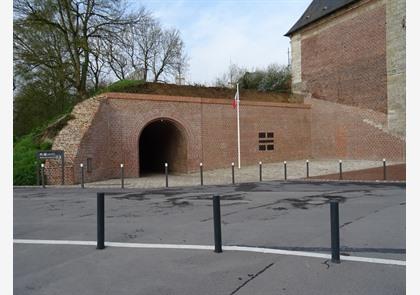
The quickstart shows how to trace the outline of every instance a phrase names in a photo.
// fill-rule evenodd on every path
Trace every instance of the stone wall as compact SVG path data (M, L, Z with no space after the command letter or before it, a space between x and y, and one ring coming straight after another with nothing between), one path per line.
M77 166L81 163L77 161L80 150L80 145L87 133L91 132L91 127L97 114L104 99L101 95L100 96L83 101L75 106L72 112L74 119L68 121L66 127L61 130L55 138L52 148L54 150L65 150L65 167L64 172L66 184L74 183L78 176L80 168ZM61 164L54 160L46 161L46 169L47 183L51 183L56 184L61 183Z
M406 13L405 0L386 0L386 28L387 76L388 113L388 128L393 132L405 136L405 119L406 109L405 102L406 92L405 88L406 84L406 69L406 32L405 23Z
M302 83L301 70L301 35L298 33L292 36L291 41L291 61L292 83L292 92L294 93L301 94L303 89Z

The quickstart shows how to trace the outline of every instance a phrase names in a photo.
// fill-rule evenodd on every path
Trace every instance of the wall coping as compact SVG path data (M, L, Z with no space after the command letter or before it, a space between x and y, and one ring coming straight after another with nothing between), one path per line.
M231 105L233 99L215 98L195 97L162 95L150 94L127 93L113 92L109 92L100 95L104 96L108 99L136 100L161 101L172 102L191 103L206 104L210 104ZM275 102L257 101L241 100L241 106L261 106L274 107L291 108L310 109L312 105L303 103L291 103Z

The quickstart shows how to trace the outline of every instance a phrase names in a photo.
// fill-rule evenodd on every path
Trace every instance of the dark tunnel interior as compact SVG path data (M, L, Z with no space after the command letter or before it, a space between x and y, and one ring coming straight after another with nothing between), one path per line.
M186 160L187 156L185 138L183 133L179 127L176 124L169 120L162 119L153 122L147 125L142 132L139 141L139 175L142 176L159 173L164 173L164 162L168 163L169 172L173 172L186 173Z

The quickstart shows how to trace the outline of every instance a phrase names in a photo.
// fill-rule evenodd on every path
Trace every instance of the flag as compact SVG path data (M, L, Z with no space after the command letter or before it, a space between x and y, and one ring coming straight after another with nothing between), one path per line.
M237 90L235 94L235 96L232 103L233 108L236 109L237 105L237 103L239 100L239 90L237 87Z

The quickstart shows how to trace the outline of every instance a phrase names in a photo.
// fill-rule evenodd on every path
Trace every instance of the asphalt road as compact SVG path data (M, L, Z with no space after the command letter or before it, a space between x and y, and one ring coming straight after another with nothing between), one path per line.
M362 257L405 260L405 187L397 184L304 183L263 182L242 184L234 186L213 186L142 190L130 189L106 189L106 241L129 243L143 243L209 245L213 244L212 194L222 194L221 204L223 245L260 247L319 253L330 253L329 198L340 198L340 229L342 255ZM328 259L283 255L229 251L217 254L207 250L154 249L108 247L97 251L94 246L66 245L36 245L15 243L14 248L14 294L405 294L405 266L345 261L335 265ZM14 188L14 239L96 241L96 189Z

